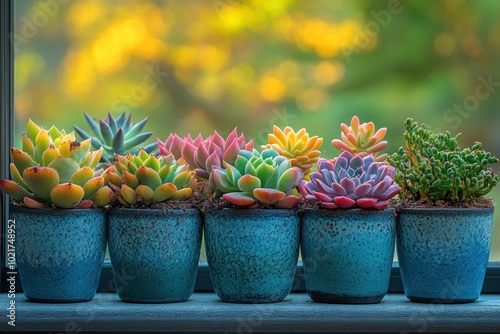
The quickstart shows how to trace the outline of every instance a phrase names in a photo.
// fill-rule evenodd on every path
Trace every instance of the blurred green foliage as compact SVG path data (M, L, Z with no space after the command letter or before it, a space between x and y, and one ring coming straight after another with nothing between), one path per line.
M316 1L214 0L203 1L75 0L61 5L55 0L16 0L16 32L12 39L17 52L15 72L17 131L22 131L29 116L48 128L52 124L70 131L73 124L84 127L83 111L95 118L104 118L109 110L116 116L122 111L132 112L135 122L147 116L151 119L145 129L165 141L170 132L210 135L215 129L225 136L236 126L259 145L265 143L273 125L306 128L311 136L318 135L326 140L321 150L326 158L339 154L329 143L340 136L340 122L348 123L353 115L358 115L362 122L374 121L377 127L387 127L388 154L403 145L404 120L409 117L431 125L434 130L449 130L454 134L462 131L461 146L470 146L481 140L484 149L500 157L500 112L500 68L497 64L500 54L500 1L486 0L467 1L463 0L378 0L320 0ZM500 262L500 222L497 218L492 258ZM500 189L491 193L495 201L500 198Z

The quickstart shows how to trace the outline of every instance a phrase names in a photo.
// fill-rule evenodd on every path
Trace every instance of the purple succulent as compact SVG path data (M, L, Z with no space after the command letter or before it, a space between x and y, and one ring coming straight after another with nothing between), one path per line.
M376 162L372 154L364 157L358 156L353 156L349 151L343 151L336 159L331 161L324 159L320 159L318 163L318 172L314 172L310 174L310 181L303 180L299 185L299 190L302 196L308 201L314 203L320 202L323 207L328 209L341 208L350 208L355 206L366 209L370 208L379 209L385 208L388 204L388 200L397 194L401 189L398 185L394 184L395 168L382 162Z

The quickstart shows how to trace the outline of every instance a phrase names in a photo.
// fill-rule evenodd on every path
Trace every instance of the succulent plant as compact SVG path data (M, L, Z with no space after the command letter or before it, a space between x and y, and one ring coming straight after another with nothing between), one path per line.
M213 169L221 167L226 162L233 165L241 149L242 150L253 150L253 139L247 143L243 134L238 136L236 127L225 139L219 135L216 131L205 140L200 133L194 140L189 134L186 138L181 138L176 134L170 134L166 141L157 140L158 144L159 153L163 155L173 154L176 159L184 158L191 168L195 170L198 178L202 180L209 180L209 176Z
M249 206L257 202L268 205L272 205L278 208L291 208L297 205L300 201L300 197L291 194L302 179L304 174L302 170L292 166L290 160L282 156L275 150L271 148L262 151L261 153L254 149L253 151L241 150L233 165L225 162L225 168L216 168L212 171L215 184L218 190L222 191L224 199L234 205L244 207Z
M403 195L408 192L412 193L416 200L424 198L432 201L441 200L456 202L465 202L484 195L491 191L493 187L497 185L500 179L491 168L487 168L488 164L496 163L500 160L481 149L481 143L476 143L470 148L461 149L458 144L460 133L454 137L447 131L443 133L433 133L426 124L419 125L411 119L407 119L405 123L405 133L406 145L388 158L389 163L396 168L396 181L404 190Z
M347 151L355 155L365 156L372 153L376 158L377 161L383 161L387 159L387 154L383 154L379 156L376 155L388 145L387 141L382 141L387 131L387 128L381 128L375 132L375 126L373 122L364 123L360 124L360 120L357 116L353 116L351 120L351 125L349 126L343 123L341 125L341 140L337 139L332 140L332 145L336 148L342 151Z
M378 209L384 209L388 204L388 200L400 192L400 187L394 183L395 172L395 168L382 162L376 162L373 155L366 155L365 157L355 156L348 151L344 151L334 160L320 159L318 163L318 172L314 172L310 174L310 181L302 181L299 185L299 191L306 201L313 203L319 202L323 207L329 209L359 207L365 209L371 208Z
M310 138L304 127L297 132L287 125L282 131L278 126L274 125L273 128L273 133L268 135L269 144L262 145L262 149L271 148L275 149L278 153L291 161L292 166L300 168L307 174L311 171L311 167L317 162L321 153L318 149L320 148L323 142L323 139L316 136Z
M53 126L48 130L39 127L30 119L28 123L27 134L22 133L22 149L12 148L10 169L12 180L0 180L0 188L12 198L19 201L24 201L25 205L32 208L39 208L52 204L59 208L89 207L93 204L101 207L109 204L113 196L111 189L104 185L104 179L100 176L95 176L94 170L103 152L102 148L96 151L91 151L91 138L80 142L76 140L74 133L66 134L64 130L60 131Z
M169 200L186 200L192 195L192 187L196 184L195 172L189 170L189 164L188 166L182 158L176 161L172 155L157 157L141 149L137 155L129 154L125 156L117 155L113 166L109 167L103 174L104 178L115 192L119 201L126 207L136 204L139 196L145 201L162 202Z
M95 121L88 114L84 114L88 125L96 136L91 136L83 130L76 126L74 128L78 135L85 139L91 138L93 147L96 149L103 147L104 151L100 161L109 163L114 160L114 154L137 153L131 151L136 147L149 138L154 133L150 132L141 133L147 121L147 117L138 123L133 124L131 119L132 113L127 116L123 111L116 119L108 112L107 119ZM155 142L141 148L149 153L158 148Z

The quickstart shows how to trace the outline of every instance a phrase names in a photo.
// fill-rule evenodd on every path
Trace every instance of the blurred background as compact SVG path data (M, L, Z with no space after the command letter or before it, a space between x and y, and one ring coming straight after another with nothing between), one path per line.
M481 141L486 149L500 157L500 67L498 63L500 55L500 0L419 0L355 0L277 1L255 0L201 0L197 1L137 0L20 0L15 2L15 34L11 37L15 48L15 105L17 134L24 131L29 117L46 129L53 124L70 132L74 123L87 131L83 111L95 118L104 118L109 110L115 116L124 111L132 113L134 122L150 117L146 129L165 141L170 132L208 135L215 129L225 137L235 126L259 144L265 143L273 125L306 128L310 135L319 135L325 139L322 149L324 157L331 158L339 153L329 143L340 136L340 123L348 123L353 115L358 115L362 122L374 121L377 127L387 127L388 154L403 144L403 121L409 117L432 126L437 131L462 132L462 147ZM496 214L491 261L500 261L500 214ZM499 204L500 191L499 187L489 195Z

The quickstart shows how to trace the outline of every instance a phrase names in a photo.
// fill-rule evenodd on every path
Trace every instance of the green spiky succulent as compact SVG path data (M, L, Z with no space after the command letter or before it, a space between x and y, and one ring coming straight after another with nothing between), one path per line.
M103 146L104 152L101 158L101 162L105 162L109 163L113 161L116 154L122 155L126 153L137 153L134 149L148 139L154 133L150 132L141 133L148 120L147 117L138 123L133 124L131 119L132 113L127 116L124 111L115 119L108 111L108 116L105 120L100 119L96 121L87 114L84 114L88 125L96 136L91 136L83 130L76 126L74 128L78 135L85 139L91 138L93 147L97 149ZM157 143L151 143L141 148L149 153L157 149Z
M138 196L146 201L151 201L159 203L169 200L187 200L191 195L196 182L196 173L189 170L189 166L182 158L176 161L172 155L157 157L141 149L137 155L131 154L124 156L120 155L116 155L114 166L109 167L103 175L114 191L122 205L128 207L137 204Z
M108 205L113 197L113 193L110 188L104 185L104 178L96 175L94 169L100 159L103 151L101 147L98 151L91 151L91 138L80 142L76 140L74 133L66 134L64 130L60 131L53 126L48 130L39 127L33 121L29 120L26 134L22 133L22 149L12 148L10 169L12 180L0 180L0 188L8 194L13 199L24 202L26 206L33 208L40 208L52 204L59 208L89 207L94 204L100 207Z
M278 208L291 208L297 205L300 201L300 197L292 195L293 190L297 187L304 175L303 171L297 167L292 167L292 162L282 155L281 157L275 149L271 148L259 152L254 149L253 151L241 150L235 161L234 166L225 162L225 168L219 168L212 171L214 181L218 190L222 192L225 199L234 205L243 207L251 205L258 201L263 204L272 205Z
M443 133L434 133L424 123L420 126L410 118L405 121L405 132L406 146L401 148L388 159L389 163L396 168L396 181L403 190L403 194L409 191L417 200L423 198L433 201L440 200L455 202L465 202L487 194L500 181L500 177L494 174L493 168L486 168L488 164L496 163L500 160L481 149L481 143L476 143L470 148L461 149L458 145L459 134L454 137L447 131Z

